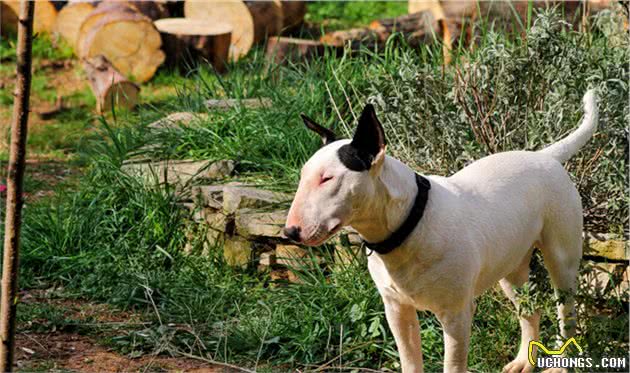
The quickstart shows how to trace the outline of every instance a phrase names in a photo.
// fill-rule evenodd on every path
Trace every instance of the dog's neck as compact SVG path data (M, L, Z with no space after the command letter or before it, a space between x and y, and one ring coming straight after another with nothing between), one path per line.
M386 156L380 174L376 180L374 194L368 202L363 201L356 209L357 213L350 224L367 242L380 242L388 238L393 232L397 230L406 218L411 207L414 203L418 189L414 171L403 163L394 158Z

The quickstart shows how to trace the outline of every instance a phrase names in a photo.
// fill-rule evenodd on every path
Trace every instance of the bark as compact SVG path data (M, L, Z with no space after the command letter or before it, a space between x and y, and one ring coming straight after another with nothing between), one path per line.
M182 67L186 65L186 60L190 58L195 59L201 58L209 61L217 71L222 72L225 70L225 64L228 58L231 39L231 34L232 26L226 23L210 23L200 20L184 18L168 18L153 22L161 35L163 43L163 48L166 53L168 64L173 66Z
M17 68L14 107L11 128L11 139L8 170L3 265L2 284L2 291L0 301L0 371L9 372L13 370L15 342L15 320L18 296L19 247L20 243L21 213L23 202L23 187L29 106L31 80L33 19L35 3L30 1L24 1L20 4L17 49Z

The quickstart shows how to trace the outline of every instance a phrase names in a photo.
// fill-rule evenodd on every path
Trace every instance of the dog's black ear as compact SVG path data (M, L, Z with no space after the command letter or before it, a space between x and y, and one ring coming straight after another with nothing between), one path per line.
M378 153L385 148L386 143L384 130L376 115L375 109L372 104L367 104L364 109L359 119L357 128L353 137L351 144L351 146L368 155L375 158Z
M315 132L320 136L324 145L330 144L336 140L336 135L330 130L317 123L303 113L300 114L306 127Z

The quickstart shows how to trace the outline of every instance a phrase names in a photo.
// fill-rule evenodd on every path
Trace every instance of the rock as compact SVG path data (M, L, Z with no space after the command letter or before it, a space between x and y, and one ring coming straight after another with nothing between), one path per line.
M585 255L591 255L604 257L608 259L617 260L626 260L629 258L628 254L626 250L626 242L622 240L617 240L613 239L602 241L594 239L590 239L588 242L588 246L585 250Z
M243 237L254 238L258 236L267 237L273 237L278 238L283 237L282 230L285 224L286 218L288 211L284 210L267 212L258 212L257 210L249 209L241 209L236 212L235 219L235 225L236 233Z
M198 206L206 207L210 207L217 210L222 209L223 203L223 191L224 185L207 185L205 186L197 186L193 187L191 192L193 199Z
M583 287L591 297L596 298L606 297L611 294L621 299L623 294L626 294L630 285L628 276L630 267L626 264L608 263L597 263L586 260L581 276L580 281Z
M276 261L277 264L286 266L290 268L299 269L312 269L324 262L324 259L314 254L310 254L308 250L296 245L290 245L278 244L275 249Z
M223 248L224 258L227 264L231 266L245 268L250 263L253 250L253 243L239 237L231 237L225 239Z
M278 244L275 249L276 259L277 264L284 265L290 267L294 267L298 264L303 261L304 258L308 256L308 251L296 245L288 245Z
M196 121L208 120L208 115L204 113L180 112L175 112L177 113L172 113L167 116L152 123L147 126L149 128L159 130L173 130L180 131L182 126L186 126Z
M276 264L276 260L275 253L273 252L265 252L260 255L259 264L263 266L271 266Z
M255 188L239 186L225 186L223 189L223 209L225 213L230 214L234 213L241 209L248 208L256 208L269 207L282 202L291 200L291 196L281 193L263 190Z
M259 272L263 272L269 270L270 268L276 264L276 260L275 253L273 252L264 252L260 254L258 269Z
M122 170L129 175L144 178L146 182L154 182L156 176L160 184L166 183L171 184L186 184L194 178L203 178L218 179L230 176L234 169L234 161L228 160L223 160L214 162L204 161L190 161L186 160L182 161L168 160L167 161L136 163L123 164Z
M335 252L334 254L335 264L340 264L341 268L345 268L355 260L357 256L361 254L362 241L358 233L353 231L343 230L337 237L334 242L335 244Z
M206 234L206 241L204 244L204 254L207 254L209 250L219 247L225 242L225 234L222 232L208 227Z

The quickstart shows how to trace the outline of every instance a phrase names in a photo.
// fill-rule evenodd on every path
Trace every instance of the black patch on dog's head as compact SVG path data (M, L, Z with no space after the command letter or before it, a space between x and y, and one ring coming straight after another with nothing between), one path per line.
M353 171L364 171L369 170L374 160L378 154L386 145L384 131L381 124L376 115L373 105L367 103L359 119L359 122L351 143L340 147L338 151L338 156L343 165Z

